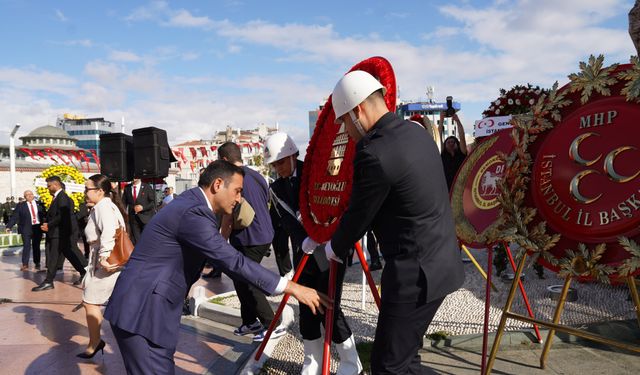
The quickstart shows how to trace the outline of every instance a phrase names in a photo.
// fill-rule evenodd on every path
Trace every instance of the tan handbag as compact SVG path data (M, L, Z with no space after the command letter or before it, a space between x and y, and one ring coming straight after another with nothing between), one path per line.
M250 226L255 216L255 212L253 208L246 199L242 198L242 200L239 204L234 207L233 214L233 221L232 228L235 230L239 230L244 229Z
M122 226L116 229L115 238L115 244L113 249L106 261L110 264L117 264L118 266L122 266L126 264L130 257L134 249L134 246L129 237L124 227Z

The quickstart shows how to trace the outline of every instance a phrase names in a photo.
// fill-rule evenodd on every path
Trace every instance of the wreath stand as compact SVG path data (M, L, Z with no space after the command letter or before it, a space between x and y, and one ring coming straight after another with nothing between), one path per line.
M492 257L495 244L492 244L487 247L487 279L485 291L485 311L483 329L483 339L481 361L481 374L485 374L488 343L488 332L490 305L490 299L491 295L490 290L491 281L492 269ZM535 318L532 310L530 304L528 297L521 280L520 281L521 270L518 272L512 253L508 245L505 241L499 241L505 248L509 260L515 274L512 284L512 288L509 295L511 303L515 297L516 290L515 287L517 286L522 296L529 316L527 318L533 320L529 322L532 323L536 337L539 343L543 342L538 326L538 323L534 322Z
M334 310L333 305L326 309L325 314L325 326L324 349L322 367L322 374L326 375L330 374L330 348L333 328ZM363 271L366 276L367 280L378 309L380 308L380 296L366 261L360 242L356 242L355 246L356 252L360 260ZM290 294L285 294L279 306L260 346L257 351L255 357L255 361L259 360L268 342L273 331L277 325L280 317L289 298ZM335 299L337 265L336 261L330 261L328 299L333 303ZM309 258L309 254L304 254L298 265L292 281L297 282Z
M524 251L522 257L518 265L504 309L487 364L486 370L486 374L490 374L500 345L501 339L504 333L507 319L512 319L539 325L550 329L541 354L540 361L540 368L544 370L546 363L546 359L556 330L562 332L575 336L623 349L640 353L640 346L617 341L597 334L559 324L559 321L563 310L570 284L574 277L570 275L565 278L562 291L555 310L552 323L518 314L511 311L511 307L515 296L517 283L524 268L525 262L528 254ZM636 310L637 318L640 325L640 299L633 275L627 276L626 279Z

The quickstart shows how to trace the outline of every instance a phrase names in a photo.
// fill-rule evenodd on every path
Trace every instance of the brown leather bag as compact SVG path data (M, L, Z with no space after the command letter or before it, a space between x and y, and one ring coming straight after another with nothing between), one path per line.
M115 264L121 266L125 265L129 259L134 249L134 246L129 237L124 227L120 226L120 227L116 229L115 238L115 244L113 249L110 255L107 259L108 264Z

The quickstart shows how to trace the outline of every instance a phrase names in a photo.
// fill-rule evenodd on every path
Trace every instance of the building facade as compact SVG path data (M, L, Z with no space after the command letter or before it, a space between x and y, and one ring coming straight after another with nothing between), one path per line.
M85 118L78 116L68 114L64 114L63 117L57 119L56 126L62 129L77 140L77 147L88 150L95 150L99 153L99 147L100 141L99 136L102 134L107 134L120 131L120 126L116 126L114 122L105 120L104 118Z

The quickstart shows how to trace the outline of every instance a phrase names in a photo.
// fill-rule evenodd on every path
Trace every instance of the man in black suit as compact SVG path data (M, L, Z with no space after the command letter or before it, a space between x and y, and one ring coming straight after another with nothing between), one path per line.
M441 161L434 141L423 128L409 121L404 121L388 110L384 98L385 89L371 74L361 71L354 71L345 75L338 83L333 91L332 102L337 122L344 125L350 137L357 142L354 163L353 188L348 208L343 215L336 231L324 249L328 258L343 262L349 250L371 227L379 241L381 251L385 260L380 311L371 358L372 374L421 374L419 350L422 346L424 334L445 296L459 288L464 280L464 271L457 244L447 188Z
M7 225L7 231L10 232L12 227L17 223L18 231L21 235L23 243L22 262L21 271L27 271L28 267L31 250L33 250L33 259L36 270L40 270L40 263L41 257L40 248L40 244L43 235L40 226L44 223L45 217L45 208L35 201L33 192L27 189L24 193L25 201L19 203L16 208Z
M63 189L63 184L58 176L51 176L46 179L48 189L50 193L54 198L46 215L46 222L40 227L47 234L46 238L49 248L49 252L47 258L47 271L45 280L40 284L32 289L32 291L42 291L54 288L53 281L56 274L60 257L65 257L80 274L80 279L73 284L78 285L84 276L87 261L79 252L77 245L73 246L72 241L77 241L77 234L78 230L77 223L74 213L74 203L68 196Z
M123 196L123 202L127 209L130 229L129 233L131 241L135 245L139 239L145 226L151 219L156 212L155 192L151 186L146 183L142 183L140 179L136 178L129 184L125 188Z

